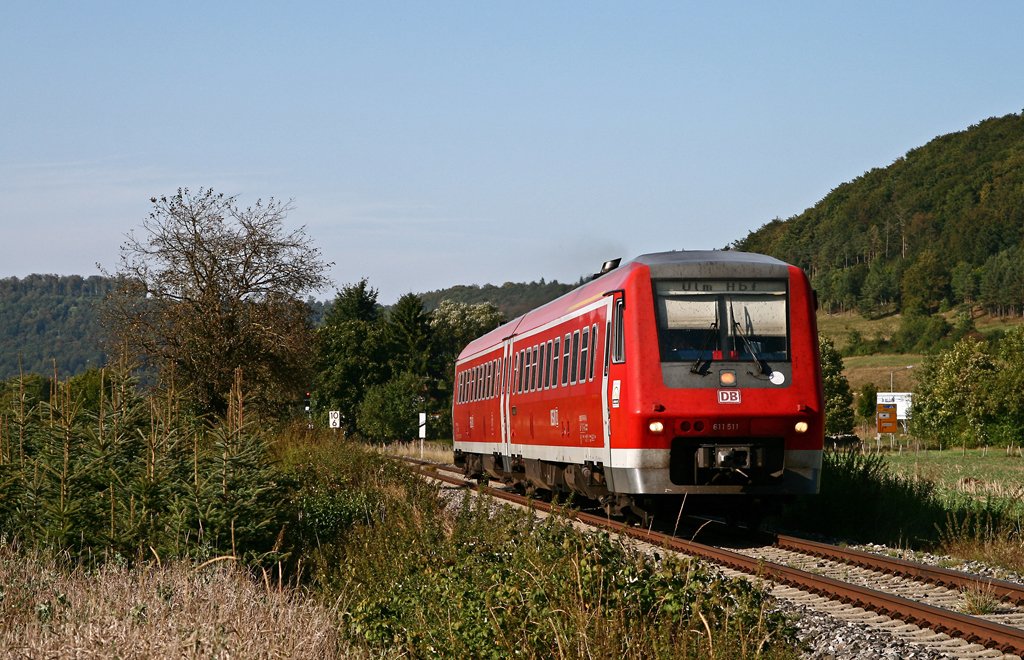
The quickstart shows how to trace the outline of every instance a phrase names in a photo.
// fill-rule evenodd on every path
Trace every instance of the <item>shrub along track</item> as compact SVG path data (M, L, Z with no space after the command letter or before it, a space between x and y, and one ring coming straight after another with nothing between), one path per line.
M748 575L837 601L998 651L1019 656L1024 655L1024 610L1014 606L1024 604L1024 585L973 576L968 574L787 536L778 536L767 546L735 550L689 541L601 516L573 510L565 512L576 521L643 542L704 559ZM999 617L1005 622L960 613L949 608L963 605L963 594L974 591L1001 603ZM553 510L550 504L504 490L479 486L480 491L499 499L545 512ZM447 467L406 460L420 465L420 470L431 478L464 488L477 488L476 483L440 473ZM956 649L944 647L942 651L956 653Z

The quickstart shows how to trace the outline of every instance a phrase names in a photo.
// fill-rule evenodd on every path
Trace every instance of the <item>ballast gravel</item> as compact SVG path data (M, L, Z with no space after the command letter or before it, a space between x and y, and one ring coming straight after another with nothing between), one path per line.
M943 653L915 645L894 637L891 633L870 628L863 625L842 621L820 610L808 606L792 604L782 609L788 614L798 616L797 635L803 647L802 657L817 660L936 660L949 658Z

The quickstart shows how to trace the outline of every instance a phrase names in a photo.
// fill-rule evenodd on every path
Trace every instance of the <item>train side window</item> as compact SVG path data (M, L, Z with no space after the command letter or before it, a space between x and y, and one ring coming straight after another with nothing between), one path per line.
M487 362L486 370L487 372L485 384L485 398L489 399L492 395L494 371L494 365L493 361Z
M610 339L611 333L611 322L609 319L606 323L606 328L604 350L604 375L607 376L609 367L610 357L610 349L611 343Z
M545 383L548 372L548 367L547 352L548 348L546 344L542 342L540 345L539 361L538 390L546 389Z
M456 403L461 405L462 401L462 392L463 376L464 374L460 372L457 376L456 389Z
M624 301L620 299L616 301L614 313L614 330L612 354L612 361L615 363L621 363L625 361L624 331L623 323L624 319Z
M496 394L499 396L503 390L504 382L505 366L508 358L498 358L497 365L498 363L498 373L495 386Z
M596 323L591 326L591 347L588 379L592 381L595 376L595 366L598 343L598 326Z
M480 387L482 380L481 374L481 370L479 366L474 367L474 376L473 399L475 401L480 401L480 393L481 387Z
M582 329L580 355L580 363L579 382L581 383L586 382L588 373L587 369L590 344L590 329L586 327Z
M530 392L532 389L533 366L532 349L526 349L525 354L525 375L524 392Z
M568 385L569 381L570 355L571 334L566 334L564 337L562 363L562 377L561 382L562 386Z
M517 383L519 382L519 375L521 372L520 355L518 352L514 357L514 369L509 389L513 393L517 393L518 391Z
M560 338L556 338L553 343L552 356L552 364L551 387L554 388L558 386L560 349L561 342Z
M542 356L542 360L545 360L544 377L544 389L548 389L550 387L551 383L552 341L550 339L544 346L546 349Z
M500 380L500 359L495 359L492 363L492 369L493 377L491 383L491 389L490 393L492 399L498 396L498 384Z
M533 388L532 384L535 371L533 361L532 348L527 348L525 354L526 370L524 388L524 392L531 392Z
M540 377L539 346L534 346L532 352L533 374L533 378L531 382L532 391L539 389Z
M580 331L578 330L573 332L572 339L571 366L570 385L574 385L577 381L580 338Z

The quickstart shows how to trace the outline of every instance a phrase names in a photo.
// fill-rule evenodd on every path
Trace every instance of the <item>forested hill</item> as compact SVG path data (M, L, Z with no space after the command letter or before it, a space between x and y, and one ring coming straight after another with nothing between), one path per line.
M940 136L884 168L873 169L853 181L837 187L813 207L787 220L774 220L733 244L733 248L769 254L804 267L810 274L825 310L856 309L868 314L895 310L930 313L951 305L976 302L994 314L1021 314L1024 304L1024 115L1015 114L989 119L960 132Z
M500 286L489 284L481 286L477 285L461 285L445 289L419 294L426 310L432 310L438 306L442 300L448 300L472 304L491 302L500 309L507 319L511 319L560 296L574 288L580 284L565 284L554 281L547 282L543 278L539 282L521 283L507 282Z
M32 275L24 278L11 277L0 279L0 380L9 378L21 372L52 375L55 361L59 377L74 376L89 368L103 365L102 330L98 318L98 304L113 287L114 280L99 276L84 277L78 276ZM462 286L420 294L426 310L432 310L444 299L468 303L493 302L509 319L564 294L576 285L541 281L528 283L506 283L502 285ZM309 299L314 323L323 317L324 303Z
M55 360L59 376L64 377L79 373L90 367L104 364L96 307L113 285L112 280L98 276L84 278L79 276L31 275L21 279L12 277L0 279L0 378L7 378L18 374L21 368L27 373L52 374Z

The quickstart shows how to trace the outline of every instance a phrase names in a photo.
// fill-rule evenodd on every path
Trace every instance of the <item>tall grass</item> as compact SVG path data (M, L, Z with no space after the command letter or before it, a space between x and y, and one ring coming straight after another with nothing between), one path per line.
M547 657L572 658L793 657L793 637L785 618L772 611L767 595L744 581L728 579L701 563L642 554L603 534L582 534L561 517L552 515L539 523L531 514L498 506L484 498L465 497L448 506L437 486L426 484L388 458L357 445L305 443L284 453L283 464L309 486L296 494L324 503L313 508L318 512L337 511L335 520L319 516L306 533L317 531L307 574L324 597L339 603L344 628L371 653L391 649L416 657ZM364 504L358 516L348 514L353 497Z
M783 524L798 528L853 540L902 545L935 545L938 526L944 524L949 514L932 481L908 478L891 471L881 455L860 453L856 450L826 451L823 457L820 494L799 499L787 511Z
M853 541L882 543L921 550L939 551L963 558L983 560L1017 570L1024 570L1024 522L1014 504L993 498L952 497L940 491L934 480L920 475L908 475L893 471L883 456L850 450L824 453L820 495L799 499L784 515L783 524L806 531L813 531Z

